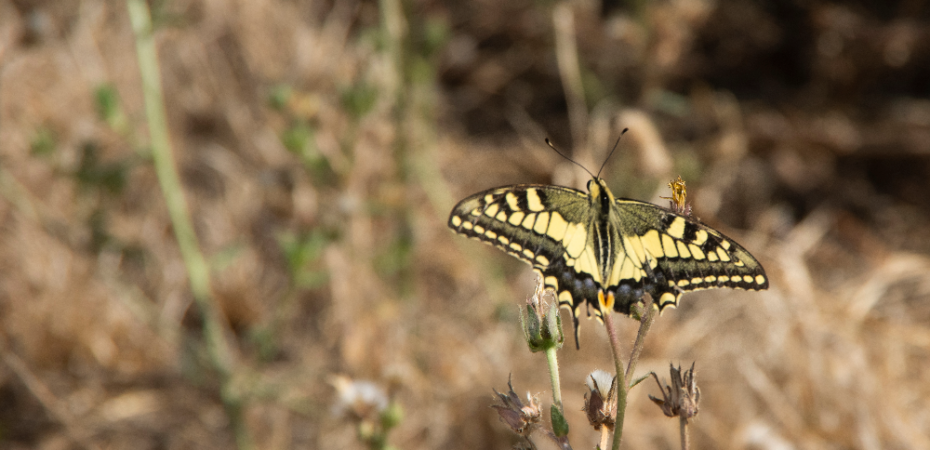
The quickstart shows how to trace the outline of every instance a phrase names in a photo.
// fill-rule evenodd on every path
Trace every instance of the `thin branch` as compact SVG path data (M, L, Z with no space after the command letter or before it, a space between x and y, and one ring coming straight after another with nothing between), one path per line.
M607 330L612 349L617 377L616 385L617 389L617 410L614 428L615 430L612 445L612 450L618 450L622 437L623 423L624 419L628 388L625 379L619 341L612 317L612 311L602 311L602 318Z
M641 319L641 323L630 358L625 375L625 379L631 379L634 374L635 367L644 347L645 337L649 330L654 320L658 308L653 307L654 304L650 295L649 300L644 300L644 314Z

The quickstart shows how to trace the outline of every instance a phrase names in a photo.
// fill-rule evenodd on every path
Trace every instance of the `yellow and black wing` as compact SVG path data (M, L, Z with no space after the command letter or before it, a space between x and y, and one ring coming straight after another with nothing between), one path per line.
M503 187L489 190L469 196L457 204L450 215L448 226L458 233L493 245L530 264L536 269L544 271L556 260L563 258L569 247L580 247L587 244L583 231L589 221L587 195L581 191L557 186L528 184ZM566 233L569 238L566 246Z
M641 299L641 292L649 292L660 309L671 305L676 307L683 291L717 288L730 288L752 290L768 289L768 279L762 266L746 249L718 231L692 219L652 204L628 199L616 199L612 222L619 225L619 239L624 249L615 253L616 264L622 267L615 276L609 277L606 289L614 292L617 299L615 310L629 314L631 305ZM624 294L634 290L633 296Z

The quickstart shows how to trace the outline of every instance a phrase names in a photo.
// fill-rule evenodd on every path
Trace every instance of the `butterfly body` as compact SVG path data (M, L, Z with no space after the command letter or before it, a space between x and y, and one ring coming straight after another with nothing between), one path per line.
M741 246L717 231L693 219L649 203L623 198L615 198L603 180L595 177L588 184L588 193L564 187L547 185L516 185L487 190L465 198L451 212L448 224L457 233L491 244L531 264L547 288L554 290L561 305L572 312L577 337L582 304L591 306L596 317L611 309L629 315L646 292L651 295L659 309L677 305L683 292L710 288L767 289L768 279L760 263Z

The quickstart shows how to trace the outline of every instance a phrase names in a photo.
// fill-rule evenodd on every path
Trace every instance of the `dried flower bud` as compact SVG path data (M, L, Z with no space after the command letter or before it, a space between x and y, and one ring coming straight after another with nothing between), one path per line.
M680 369L670 365L671 386L663 385L654 372L652 374L663 393L663 399L656 398L650 395L649 398L660 407L665 415L669 417L681 416L687 420L697 415L699 411L698 405L700 398L700 391L696 384L694 377L694 363L691 368L682 374Z
M673 180L668 183L668 187L672 190L672 197L659 197L661 198L670 200L670 205L669 209L685 216L691 216L691 206L686 203L687 192L686 191L686 184L679 174L677 180Z
M521 318L525 339L532 352L544 351L551 348L560 348L564 342L564 335L562 331L562 325L557 302L546 303L542 298L552 291L545 290L541 280L537 279L536 293L527 301L526 315L521 314Z
M509 390L507 394L502 394L495 390L494 391L500 399L503 405L491 405L491 407L496 409L500 416L501 421L507 424L513 431L522 436L527 437L538 425L541 419L541 411L538 399L527 392L527 404L523 403L515 392L512 386L511 380L508 380L508 386Z
M388 408L389 400L384 390L374 383L366 380L355 380L343 375L338 375L330 378L330 383L336 390L338 398L333 407L333 413L337 415L349 414L359 419L372 419L377 417Z
M586 383L589 390L585 395L585 405L583 409L586 413L589 423L593 426L595 430L600 430L602 426L611 431L614 427L617 404L614 397L616 376L602 370L595 370L589 376Z

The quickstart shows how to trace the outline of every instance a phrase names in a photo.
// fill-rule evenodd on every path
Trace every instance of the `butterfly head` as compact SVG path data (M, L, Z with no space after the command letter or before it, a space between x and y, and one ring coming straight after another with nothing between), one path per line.
M587 187L591 201L593 206L605 212L610 210L610 206L615 202L615 198L607 186L605 180L595 177L588 182Z

